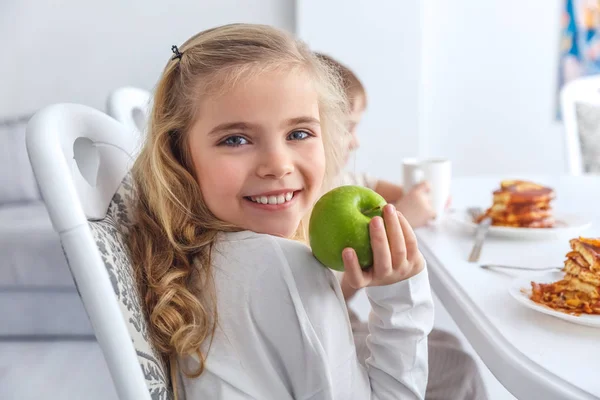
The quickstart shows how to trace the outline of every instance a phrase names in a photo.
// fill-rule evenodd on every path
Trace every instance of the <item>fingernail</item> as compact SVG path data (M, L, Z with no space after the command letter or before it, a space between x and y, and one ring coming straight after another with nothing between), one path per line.
M383 226L383 221L381 217L374 217L372 222L374 226L374 227L379 228Z
M391 214L395 213L396 208L395 207L393 204L389 204L385 207L387 207L387 211Z
M352 250L348 248L343 250L343 258L347 261L351 261L352 259Z

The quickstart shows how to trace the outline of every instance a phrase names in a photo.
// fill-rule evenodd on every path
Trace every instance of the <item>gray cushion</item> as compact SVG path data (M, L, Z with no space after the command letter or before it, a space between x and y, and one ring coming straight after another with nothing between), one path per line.
M582 155L583 166L586 173L600 174L600 107L590 105L583 103L576 104L576 110L578 125L578 131L580 140Z
M89 224L110 277L112 285L119 302L129 329L147 385L153 400L168 400L172 398L172 393L170 388L168 370L160 358L159 354L149 340L148 331L148 325L142 305L143 303L135 283L133 269L127 254L126 242L128 230L131 223L130 206L133 196L132 188L129 175L124 180L111 202L107 215L103 220L90 222Z
M45 206L41 201L18 205L12 204L0 206L0 287L12 286L29 287L56 287L73 288L74 284L67 265L60 243L59 235L54 231Z
M16 203L39 200L40 196L37 184L29 161L25 143L25 132L28 116L19 118L7 120L0 120L0 205L12 203Z
M8 336L23 335L40 337L46 335L81 335L93 338L94 333L80 298L77 293L74 284L73 287L62 290L49 288L37 289L30 288L24 291L20 287L0 289L0 336Z
M78 295L61 247L58 234L53 230L45 205L40 201L22 204L9 204L0 206L0 322L0 336L9 335L81 335L92 336L93 332L88 318Z

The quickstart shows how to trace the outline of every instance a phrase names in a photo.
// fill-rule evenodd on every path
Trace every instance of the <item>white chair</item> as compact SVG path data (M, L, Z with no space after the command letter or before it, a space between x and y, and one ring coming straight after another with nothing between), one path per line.
M26 140L30 160L54 228L58 232L68 264L121 400L166 400L172 398L167 369L148 339L148 326L133 276L133 270L128 258L125 243L131 222L130 203L134 195L129 172L131 165L135 139L124 126L101 112L82 105L70 104L56 104L37 112L27 125Z
M106 106L108 116L109 115L126 126L129 131L133 132L137 135L138 143L142 142L144 133L147 126L147 122L150 111L152 97L150 92L145 90L133 87L122 87L110 93L107 99Z
M587 106L600 107L600 74L576 79L566 84L561 91L560 98L561 113L565 129L566 159L568 172L572 175L580 175L587 172L584 161L584 152L592 149L586 149L582 147L581 116L577 108L582 105ZM598 119L600 122L600 108L598 110Z

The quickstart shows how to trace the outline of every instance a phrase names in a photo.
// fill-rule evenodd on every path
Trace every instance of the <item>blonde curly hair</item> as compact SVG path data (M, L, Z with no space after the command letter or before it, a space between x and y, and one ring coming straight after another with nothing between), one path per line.
M199 99L230 87L248 76L275 68L302 68L312 79L319 98L319 110L327 163L323 191L333 186L333 180L340 170L340 153L345 147L347 106L339 74L327 64L320 61L303 43L284 32L268 26L247 24L232 24L203 31L189 39L180 48L181 56L169 60L156 87L146 140L132 171L138 195L135 206L135 222L129 237L129 249L150 326L150 338L169 367L173 387L178 356L196 355L201 363L196 371L183 371L189 377L199 376L205 368L206 355L200 350L203 343L212 339L218 319L211 266L211 249L219 231L234 231L239 229L217 219L206 206L192 167L187 133L196 119ZM298 238L305 238L305 221L299 229Z

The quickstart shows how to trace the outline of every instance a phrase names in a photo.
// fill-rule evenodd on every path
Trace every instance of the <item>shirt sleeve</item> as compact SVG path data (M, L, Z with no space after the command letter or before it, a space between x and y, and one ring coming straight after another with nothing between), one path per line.
M368 174L364 173L359 173L348 171L344 171L341 177L340 182L341 185L354 185L366 187L370 189L375 190L378 182L378 179Z
M373 398L382 400L395 399L424 399L428 375L427 337L433 327L433 304L428 277L428 273L426 268L414 277L393 285L367 288L366 292L372 307L368 322L369 334L366 339L370 355L366 362Z
M276 257L268 257L272 262L277 260L278 264L266 269L256 280L249 294L249 311L254 324L258 344L262 349L261 368L265 369L268 375L276 374L286 392L274 393L272 387L264 398L292 398L300 400L334 399L331 387L325 352L312 321L307 314L288 262L281 250L274 246ZM314 290L303 295L327 308L337 299L334 293L319 282L315 282ZM324 324L326 320L323 315L319 316ZM314 266L306 265L307 272Z
M427 337L433 325L433 306L426 270L409 279L389 286L368 288L367 293L373 309L369 317L370 334L366 341L371 354L366 363L366 369L360 363L356 355L342 294L338 284L331 289L332 275L330 283L321 272L324 267L315 259L304 254L294 255L295 250L283 249L280 253L281 268L271 268L259 278L250 295L250 311L260 336L268 366L278 373L293 398L304 400L340 398L362 400L423 399L427 381ZM306 271L302 278L298 278L298 271ZM307 282L296 284L297 279L307 279Z
M368 174L364 173L363 176L364 186L375 191L376 188L378 183L379 179L376 178Z

